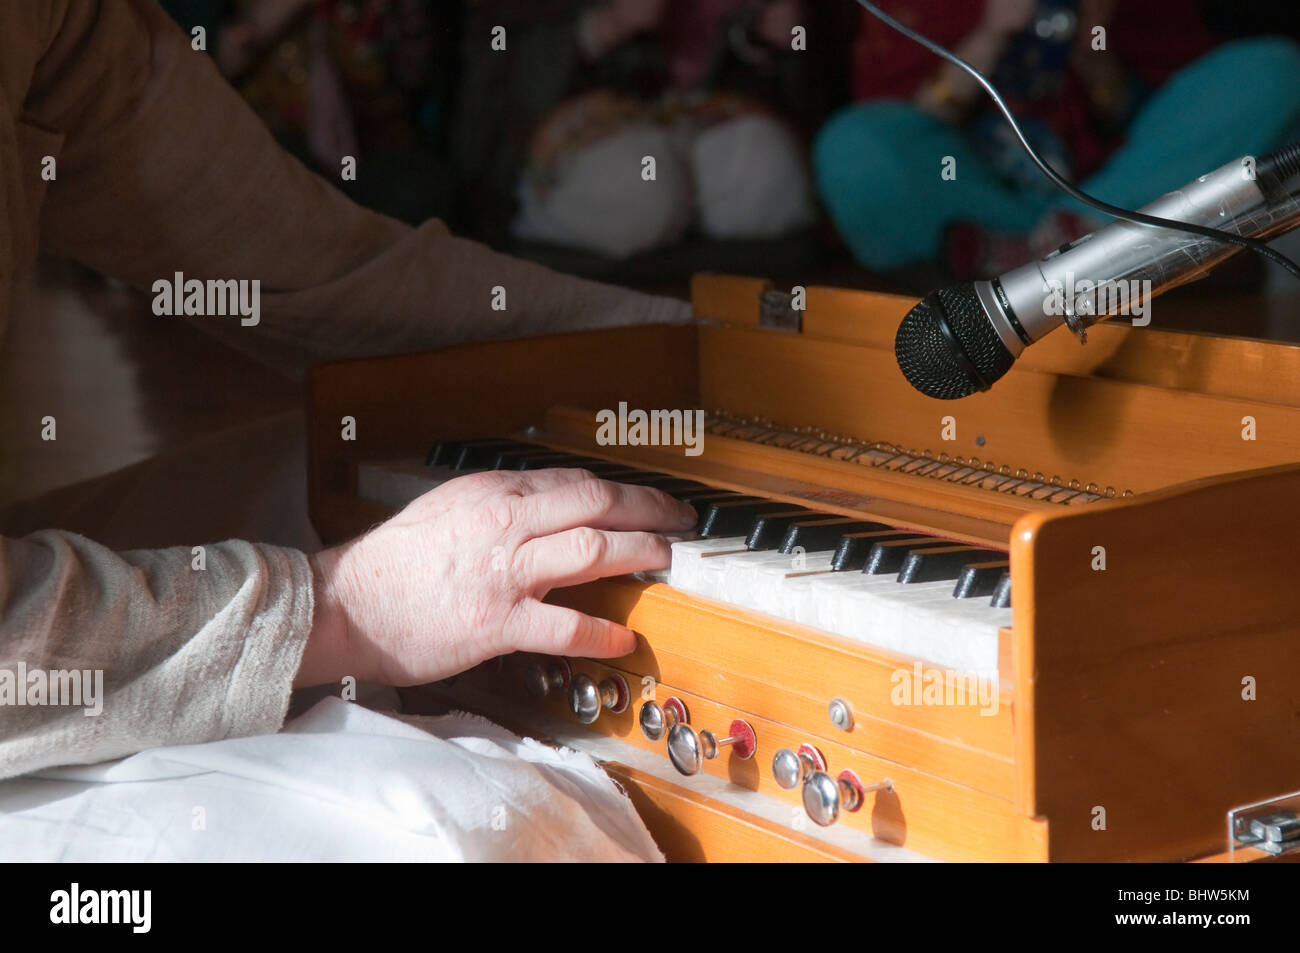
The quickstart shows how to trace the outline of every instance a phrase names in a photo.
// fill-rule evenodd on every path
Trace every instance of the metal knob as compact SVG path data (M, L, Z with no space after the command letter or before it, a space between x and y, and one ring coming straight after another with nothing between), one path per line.
M653 701L647 701L642 705L639 716L639 722L643 735L652 742L659 742L668 730L680 723L684 724L689 722L689 716L685 704L675 697L669 697L661 706Z
M687 724L678 724L672 727L668 735L668 753L674 768L683 775L691 776L699 772L703 759L711 760L717 757L721 748L732 746L737 757L746 760L753 756L756 749L756 737L751 726L743 720L737 719L731 723L727 737L719 739L715 733L707 730L697 733Z
M615 673L597 683L591 677L584 674L578 674L572 678L569 697L571 709L581 724L590 724L596 721L602 710L607 709L614 713L620 713L626 709L628 702L628 690L625 680Z
M525 687L529 694L538 699L544 699L556 691L563 690L569 682L571 675L570 667L564 659L554 658L544 661L538 661L530 664L525 668L524 677Z
M807 776L816 771L826 771L826 763L820 752L810 744L802 744L796 751L781 749L773 757L772 772L778 786L786 790L793 790L801 784Z
M841 809L854 813L862 807L866 793L881 790L892 790L892 782L888 779L869 786L862 785L854 772L846 769L834 780L827 772L819 770L809 775L803 786L802 797L805 810L811 820L823 827L832 825L839 819Z
M844 698L835 698L828 704L828 713L832 724L837 728L843 731L851 731L854 726L854 718L851 706Z

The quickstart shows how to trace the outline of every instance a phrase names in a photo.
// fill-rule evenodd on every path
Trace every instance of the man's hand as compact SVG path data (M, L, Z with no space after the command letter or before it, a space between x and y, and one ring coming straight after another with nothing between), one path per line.
M333 681L346 676L400 686L437 680L461 672L487 659L515 651L535 651L543 654L612 657L632 652L636 638L627 627L541 602L549 590L630 572L668 568L670 545L658 532L682 532L696 523L695 510L653 489L598 480L588 471L566 469L474 474L450 481L417 499L395 517L358 539L314 556L316 619L295 683L299 687Z

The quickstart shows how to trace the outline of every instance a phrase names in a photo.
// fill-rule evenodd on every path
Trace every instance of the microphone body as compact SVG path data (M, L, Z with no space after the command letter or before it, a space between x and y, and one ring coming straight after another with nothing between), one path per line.
M1201 276L1223 260L1242 250L1239 246L1177 230L1116 221L1036 261L989 280L942 289L923 300L902 320L894 346L901 371L917 389L935 398L954 399L987 389L1007 371L1023 349L1064 324L1084 340L1087 326L1117 314L1139 315L1144 325L1150 298ZM1235 160L1140 209L1148 215L1211 227L1251 238L1268 238L1300 225L1300 149L1292 148L1257 161L1252 156Z

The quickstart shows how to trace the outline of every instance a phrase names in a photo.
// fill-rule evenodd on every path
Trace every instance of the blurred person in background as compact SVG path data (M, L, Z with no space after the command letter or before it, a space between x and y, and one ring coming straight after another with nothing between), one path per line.
M445 160L446 104L454 78L454 61L445 47L459 15L457 5L414 0L168 0L173 16L186 28L215 21L211 51L219 68L264 121L282 146L338 184L359 203L412 224L450 213L455 190L452 172ZM366 174L345 180L339 178L343 155L366 163Z
M1223 42L1228 23L1248 33L1252 4L1193 4L1177 0L993 0L955 4L947 0L880 0L883 10L984 71L1007 100L1034 145L1057 170L1093 196L1134 209L1207 171L1244 154L1259 154L1300 138L1300 47L1283 35L1256 36ZM990 275L1035 259L1101 225L1099 214L1056 190L1031 163L1004 120L972 77L902 36L864 11L852 58L854 98L859 101L831 118L814 143L813 163L823 202L858 263L881 272L937 259L957 279ZM1288 18L1256 16L1260 29L1287 27ZM947 157L952 157L953 181L940 177ZM1253 4L1266 12L1279 13L1275 4Z
M579 248L617 259L677 242L693 226L712 239L775 238L813 223L816 215L804 143L793 117L814 121L827 111L826 55L792 49L795 26L806 27L809 45L833 42L834 32L819 26L827 17L796 0L552 0L472 6L465 30L464 73L454 147L460 172L470 181L491 239L500 239L507 223L516 238ZM507 28L508 55L484 56L493 25ZM654 183L642 179L643 157L655 158ZM492 110L496 123L484 122L483 111Z

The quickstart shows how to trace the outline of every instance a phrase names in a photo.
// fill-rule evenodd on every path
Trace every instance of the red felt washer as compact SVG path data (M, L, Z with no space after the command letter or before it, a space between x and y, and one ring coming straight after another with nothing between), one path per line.
M610 673L608 677L615 684L617 691L617 698L615 706L609 710L615 714L621 714L628 708L630 701L630 692L626 681L621 674L614 673Z
M857 791L857 804L851 808L844 804L845 809L851 812L856 812L861 809L865 801L862 784L856 774L850 769L843 769L836 780L841 781L846 781Z
M567 691L572 679L572 671L571 666L567 658L561 657L552 657L551 661L560 667L563 673L563 680L562 689Z
M751 726L745 720L737 719L730 724L728 735L736 739L731 746L735 755L742 760L747 760L753 756L756 750L756 736Z
M674 696L665 700L662 707L666 713L671 711L675 714L678 724L689 724L689 718L686 706L681 700Z
M815 766L816 770L822 771L826 771L826 761L820 751L810 744L802 743L797 750L797 755L802 756L807 756Z

